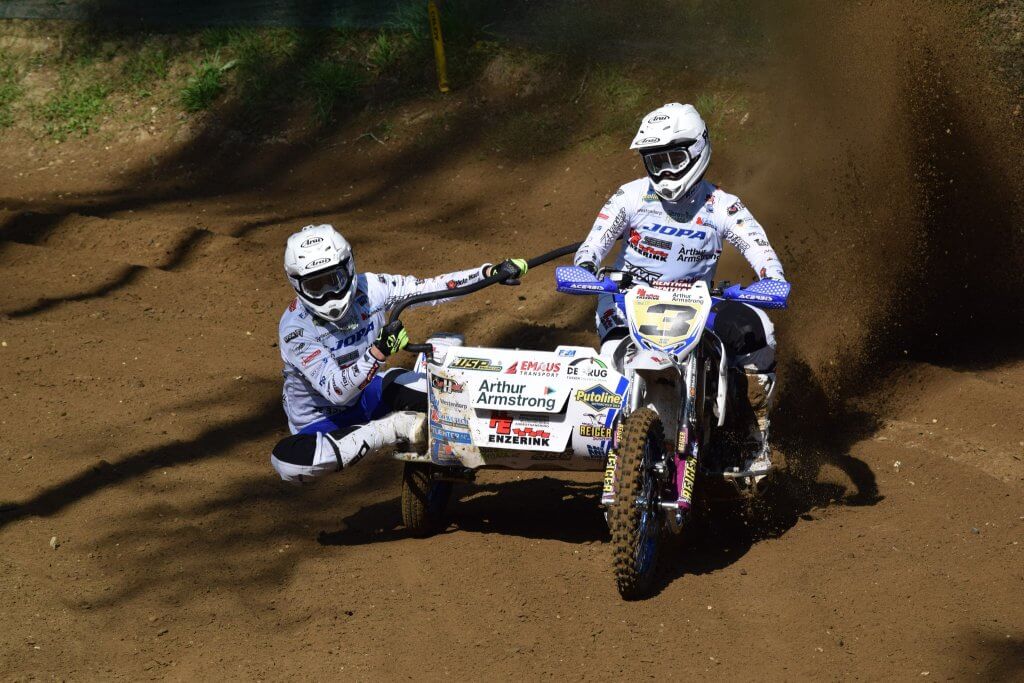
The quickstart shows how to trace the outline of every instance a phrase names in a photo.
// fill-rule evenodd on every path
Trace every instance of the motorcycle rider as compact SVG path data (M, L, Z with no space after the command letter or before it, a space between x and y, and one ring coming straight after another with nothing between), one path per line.
M365 456L388 446L406 444L414 447L425 442L426 385L423 375L397 368L381 372L387 358L408 345L408 336L400 320L386 324L386 315L396 303L412 295L456 288L501 272L504 284L518 284L516 279L527 271L527 263L519 258L424 279L399 275L356 273L351 245L330 225L309 225L288 238L284 260L285 272L297 295L282 315L279 327L279 344L284 367L283 403L292 435L277 443L271 455L272 466L285 481L300 484L353 465Z
M669 103L645 115L630 148L639 151L648 175L621 186L599 212L593 228L576 253L574 263L594 273L619 237L627 237L612 267L634 273L649 281L712 281L724 241L738 249L761 279L785 280L784 270L761 225L738 198L703 179L712 153L707 126L693 105ZM771 468L770 447L768 443L769 416L775 385L775 341L772 324L765 312L734 300L715 301L707 324L722 339L733 367L742 369L745 392L757 423L751 429L758 446L745 465L758 483ZM596 316L602 354L612 359L617 351L623 352L628 334L626 318L610 294L599 295Z

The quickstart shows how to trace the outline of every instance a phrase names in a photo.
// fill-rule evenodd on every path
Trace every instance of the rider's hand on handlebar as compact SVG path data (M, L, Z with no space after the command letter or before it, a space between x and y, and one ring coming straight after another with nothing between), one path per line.
M527 273L528 267L527 261L523 259L506 259L496 265L491 265L485 277L501 274L507 276L499 282L505 285L520 285L519 278Z
M590 261L585 261L577 264L577 266L586 270L592 274L596 277L597 275L597 265Z
M383 360L404 348L409 342L409 338L403 324L400 320L396 320L385 325L382 329L377 339L372 346L383 358L374 354L379 360Z

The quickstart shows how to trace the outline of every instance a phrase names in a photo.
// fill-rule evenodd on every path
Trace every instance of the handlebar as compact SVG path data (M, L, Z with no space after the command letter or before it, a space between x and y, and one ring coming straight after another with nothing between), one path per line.
M602 269L595 275L582 268L569 266L557 267L555 274L557 290L566 294L585 295L620 293L631 288L637 283L644 283L654 287L671 287L671 283L650 280L644 274L616 269ZM709 283L709 293L714 296L729 300L736 300L759 308L770 309L788 308L788 300L792 285L787 281L764 278L746 286L737 285L724 280L718 283Z
M405 309L410 306L436 300L462 296L479 291L507 279L501 274L495 274L482 280L459 287L414 295L406 298L397 303L392 310L388 319L389 324L398 319ZM576 251L583 242L577 242L556 249L527 260L527 267L531 269ZM429 353L432 349L431 344L408 344L404 350L415 353Z
M652 281L646 279L634 272L624 270L609 268L600 268L595 276L599 279L610 276L609 279L619 285L620 290L629 289L636 281L652 286L657 286L659 281ZM730 281L724 280L716 283L714 282L709 283L709 293L714 296L721 296L725 290L734 284Z

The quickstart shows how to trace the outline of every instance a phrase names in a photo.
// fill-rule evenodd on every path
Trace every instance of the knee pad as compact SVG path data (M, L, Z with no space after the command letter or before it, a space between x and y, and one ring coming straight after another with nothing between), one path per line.
M271 464L283 480L296 484L305 484L330 471L340 470L342 466L341 455L334 441L319 433L312 434L297 434L284 438L274 447L271 457Z
M727 354L733 367L742 367L748 371L763 373L773 371L775 363L775 342L773 325L767 315L759 309L734 301L719 301L712 309L715 315L713 329L725 346Z

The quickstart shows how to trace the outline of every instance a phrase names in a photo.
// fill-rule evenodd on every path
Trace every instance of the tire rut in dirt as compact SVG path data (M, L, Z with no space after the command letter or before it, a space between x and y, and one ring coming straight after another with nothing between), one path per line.
M643 485L644 449L649 440L657 445L663 443L663 428L659 417L651 409L643 408L633 413L623 425L621 442L616 454L616 502L610 507L608 516L611 538L613 570L620 595L627 600L640 599L649 596L657 571L658 549L656 544L646 572L640 565L636 551L640 538L640 526L643 509L635 504L635 496Z

